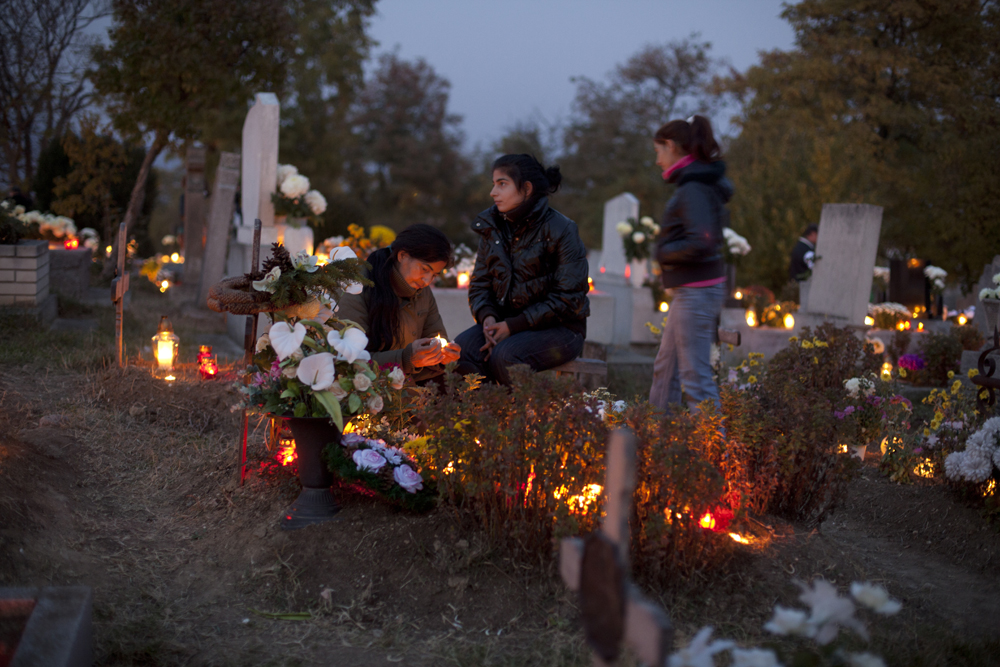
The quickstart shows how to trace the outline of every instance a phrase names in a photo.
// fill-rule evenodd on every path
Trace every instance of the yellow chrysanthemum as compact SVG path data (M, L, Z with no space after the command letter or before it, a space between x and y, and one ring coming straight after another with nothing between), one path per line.
M907 373L905 368L900 367L898 370L899 376L903 378L907 377Z
M949 370L947 374L947 378L950 379L954 378L955 373L953 370Z
M794 344L798 342L798 338L797 336L793 336L788 339L790 341L789 342Z
M978 369L973 368L969 370L967 374L970 379L978 375L979 373Z
M817 365L818 365L818 359L817 357L813 357L813 363Z
M812 349L814 346L812 342L807 340L803 340L801 344L801 347L805 349Z
M370 228L369 237L372 242L379 247L387 247L392 244L396 237L395 231L388 227L383 225L374 225Z
M748 377L748 383L750 383L752 384L757 382L757 377L753 375L752 375Z
M930 429L925 427L923 430L923 433L924 437L929 437L931 433Z
M814 338L812 342L815 347L821 347L825 348L830 346L829 345L826 341L824 341Z
M951 395L955 395L960 391L961 387L961 381L956 380L952 385L951 388Z

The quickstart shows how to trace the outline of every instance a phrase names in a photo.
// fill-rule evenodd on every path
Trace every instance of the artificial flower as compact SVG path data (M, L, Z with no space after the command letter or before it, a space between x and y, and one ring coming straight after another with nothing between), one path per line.
M777 635L785 636L789 635L800 636L810 636L812 629L808 622L808 618L806 613L800 610L784 607L777 605L774 609L774 618L763 626L765 630Z
M329 390L338 400L342 400L348 396L349 392L342 387L339 383L335 382L330 388Z
M850 588L851 594L858 602L879 614L890 615L897 613L902 607L901 603L890 598L888 593L883 587L869 583L853 582Z
M366 391L372 387L372 381L368 376L362 373L359 373L353 377L353 386L359 391Z
M310 190L310 183L308 178L300 174L293 174L285 178L280 187L281 193L287 197L293 199L303 196Z
M272 347L278 355L279 360L283 360L290 356L299 349L306 335L306 327L298 321L293 327L283 321L274 323L268 332L269 339Z
M397 366L390 372L388 376L393 389L401 390L405 381L405 373L401 368Z
M413 493L423 488L421 475L415 471L407 464L403 464L393 469L393 477L397 484L409 493Z
M809 623L816 628L815 641L822 646L828 644L836 638L840 626L848 627L867 640L868 634L863 624L854 617L855 606L848 598L839 596L835 587L824 579L816 579L811 588L802 582L796 582L803 591L799 599L811 608Z
M386 459L378 452L373 449L358 449L353 453L352 457L359 471L377 472L380 469L387 463Z
M342 332L333 330L327 334L328 343L338 352L340 359L353 363L357 360L370 361L370 354L366 349L368 342L368 338L360 328L352 327Z
M322 352L306 357L299 363L296 376L299 380L308 385L315 391L327 390L334 382L336 375L333 354L326 352Z
M341 446L357 446L367 442L367 438L359 433L344 433L341 439Z
M315 190L310 190L305 195L304 200L314 215L321 215L327 210L327 202L324 196L319 192Z
M374 394L369 398L367 402L367 406L369 410L372 414L377 414L383 410L384 406L384 402L382 397L378 394Z
M356 254L349 246L340 246L333 249L330 255L330 261L340 261L350 259L358 259ZM363 285L360 283L351 283L345 288L345 292L355 295L360 294L363 290Z
M269 333L265 333L257 340L255 348L255 353L259 353L265 351L270 344Z
M266 274L262 280L252 282L252 285L255 290L268 292L274 294L276 287L275 283L281 277L281 271L279 267L275 266Z
M783 667L772 650L765 649L752 648L750 649L737 649L732 650L732 658L731 667Z
M644 216L640 218L640 224L647 228L652 229L656 226L654 221L652 217L648 216Z
M297 269L302 269L310 273L315 273L318 269L318 257L311 255L305 250L301 250L296 255L291 258L293 266Z
M687 648L679 650L670 656L668 662L668 667L714 667L714 660L713 656L717 653L733 648L734 643L730 641L720 640L709 642L712 631L712 626L706 626L701 629L692 640Z

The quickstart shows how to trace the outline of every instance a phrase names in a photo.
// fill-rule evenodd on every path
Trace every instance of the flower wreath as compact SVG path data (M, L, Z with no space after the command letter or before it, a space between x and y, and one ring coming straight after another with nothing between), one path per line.
M432 480L425 480L418 471L419 467L413 458L402 449L391 446L381 439L370 439L356 433L347 433L342 436L340 445L330 444L325 451L326 460L330 470L344 480L357 482L377 493L388 500L415 511L427 511L433 508L437 494L436 485Z

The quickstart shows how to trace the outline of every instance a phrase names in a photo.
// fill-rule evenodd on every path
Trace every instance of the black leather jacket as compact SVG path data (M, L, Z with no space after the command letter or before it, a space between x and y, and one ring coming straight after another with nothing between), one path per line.
M512 334L525 330L564 326L585 335L586 319L589 315L588 282L589 271L585 247L581 240L575 223L548 205L548 198L543 196L523 219L515 222L507 220L494 206L482 212L472 223L472 230L480 235L476 265L469 284L469 301L471 309L479 324L490 314L498 321L506 321Z
M732 184L725 176L725 163L721 161L709 163L696 161L671 174L669 181L678 183L677 190L666 206L661 225L661 232L656 242L655 257L660 265L662 285L667 288L718 278L726 275L722 248L725 241L721 230L729 225L729 217L725 204L731 199L733 192Z

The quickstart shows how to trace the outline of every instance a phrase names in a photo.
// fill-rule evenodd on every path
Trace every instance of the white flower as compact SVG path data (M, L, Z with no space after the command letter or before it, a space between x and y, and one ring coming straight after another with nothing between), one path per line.
M342 388L339 382L335 382L329 389L329 390L339 401L347 397L349 392Z
M988 288L983 288L979 294L979 300L988 299L998 299L998 294L997 290L992 289Z
M281 183L280 190L286 197L293 199L300 197L310 190L310 183L308 178L299 174L291 174Z
M890 277L890 269L887 267L881 267L875 266L873 272L873 277L876 279L880 279L886 281L888 281Z
M273 294L276 288L275 284L281 275L281 271L279 267L275 266L268 272L262 280L252 282L252 285L255 290L268 292Z
M632 233L632 226L628 222L622 221L616 224L616 230L620 236L625 237Z
M340 246L332 250L330 257L330 262L351 259L358 259L356 254L349 246ZM348 285L345 289L347 293L356 295L361 293L363 289L363 284L355 282Z
M850 588L851 594L858 602L879 614L890 615L897 613L902 607L901 603L890 598L888 593L883 587L869 583L853 582Z
M732 658L731 667L783 667L772 650L752 648L750 649L739 649L737 648L732 651Z
M999 287L1000 287L1000 273L996 273L992 278L992 282Z
M381 396L377 394L373 394L368 400L367 403L367 407L369 411L373 414L377 414L383 410L384 406L384 402Z
M319 268L317 264L318 258L309 254L306 250L300 250L292 259L293 266L297 269L303 269L310 273L316 272Z
M315 216L321 215L327 210L327 202L324 196L317 190L311 190L306 193L304 198L306 203Z
M784 636L788 635L803 636L810 636L812 633L812 629L808 622L807 614L800 610L784 607L777 605L774 610L774 618L764 625L764 629L774 634Z
M975 483L981 483L986 481L990 476L992 472L992 462L990 452L983 449L969 449L964 452L965 456L962 460L960 476L966 480Z
M957 481L961 478L962 471L964 467L964 460L966 457L966 451L957 451L949 454L944 461L945 473L947 478Z
M642 244L646 238L644 233L640 231L635 231L631 237L633 242L637 244Z
M855 398L858 396L859 389L860 385L860 378L851 378L851 379L844 381L844 386L850 397Z
M362 330L352 327L343 332L332 330L327 335L328 342L338 353L340 359L352 364L357 360L370 360L370 353L365 349L369 340Z
M166 235L162 237L161 242L162 245L173 245L177 242L175 235ZM80 233L85 235L88 230L94 231L90 228L86 228Z
M386 459L377 451L373 449L358 449L353 453L352 457L359 471L377 472L380 469L387 463Z
M835 587L824 579L816 579L812 588L801 582L796 582L803 591L799 599L811 608L809 623L816 628L815 641L822 646L828 644L836 638L840 626L849 627L867 641L869 635L863 624L854 618L855 606L848 598L839 596Z
M353 383L355 388L360 391L366 391L371 388L372 382L368 376L362 373L359 373L353 377Z
M277 181L276 185L280 188L284 181L290 176L298 174L298 170L295 166L288 164L279 164L277 167Z
M924 270L925 277L932 280L939 280L947 277L948 273L943 269L939 267L931 265L927 265Z
M848 653L846 657L849 667L886 667L885 663L880 656L865 652L866 653Z
M710 625L701 629L692 640L688 647L675 652L668 658L668 667L714 667L714 654L733 648L734 642L719 640L708 643L713 629Z
M257 354L267 349L268 345L270 345L270 339L268 333L264 333L256 342L255 351Z
M741 236L730 228L726 227L722 230L728 247L731 253L738 255L746 255L751 251L751 247L746 238Z
M397 390L401 390L405 381L405 373L401 368L397 366L388 375L392 388Z
M395 468L393 472L394 480L405 490L410 493L414 493L423 488L421 475L412 469L409 465L404 464Z
M624 411L627 406L626 401L622 400L618 400L613 402L611 408L612 412L619 413Z
M640 220L640 224L648 229L652 230L656 226L654 220L649 216L643 216Z
M320 391L330 388L334 382L336 374L333 354L326 352L322 352L304 358L299 364L296 376L299 380L308 385L315 391Z
M306 335L306 331L305 326L298 322L292 327L286 322L281 321L273 324L268 332L271 346L277 354L280 360L284 360L295 352L300 350L300 346Z

